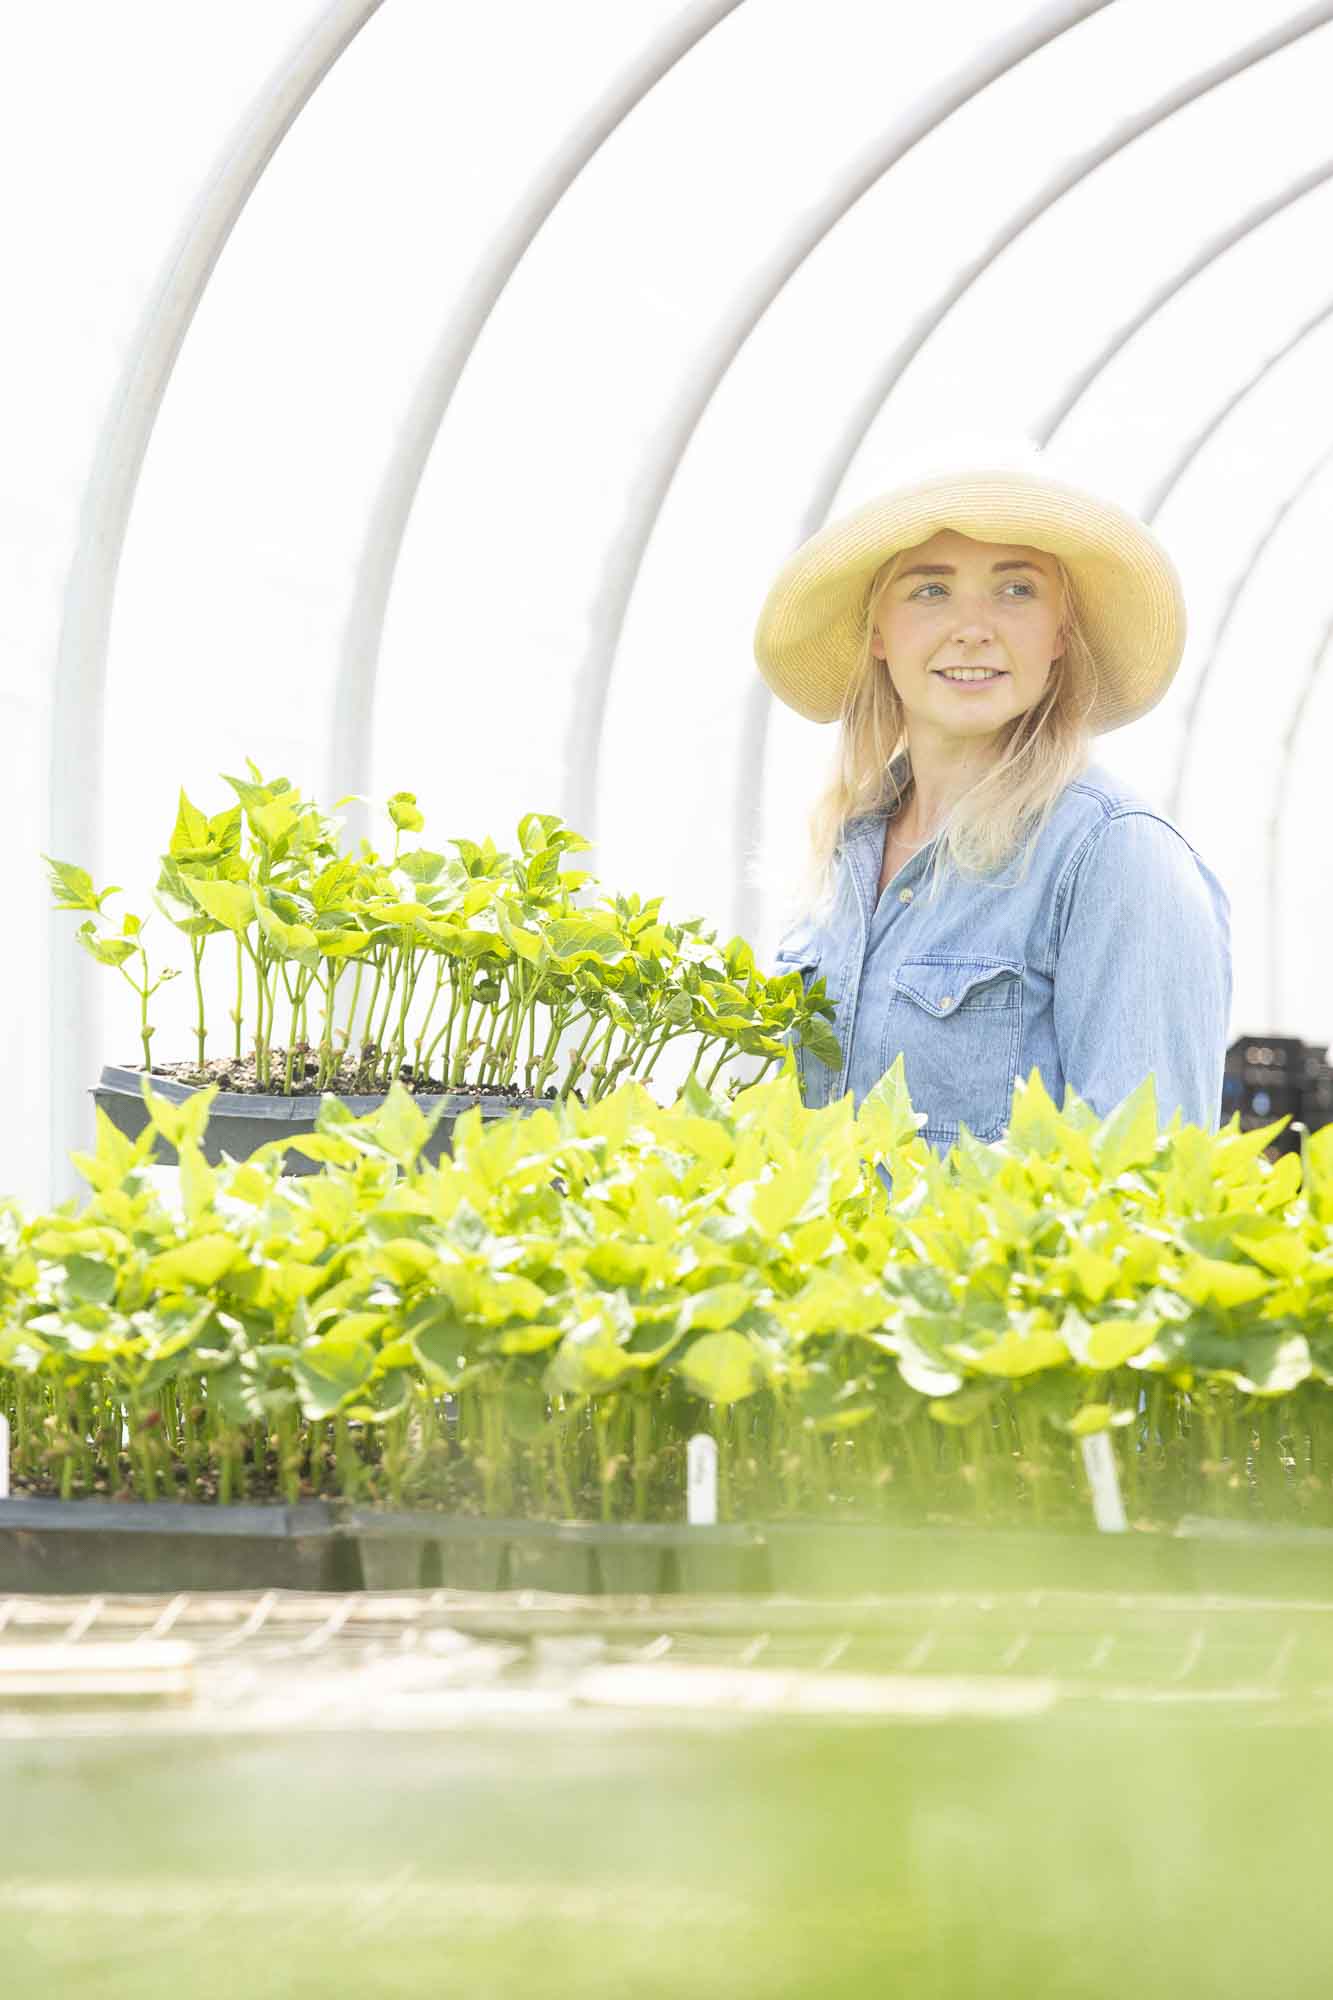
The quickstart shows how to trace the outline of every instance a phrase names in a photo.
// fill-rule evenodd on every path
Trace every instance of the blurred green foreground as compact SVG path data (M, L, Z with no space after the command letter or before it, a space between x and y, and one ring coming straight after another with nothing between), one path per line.
M902 1687L979 1690L981 1714L943 1719L766 1717L751 1710L579 1709L423 1729L82 1733L80 1719L15 1723L1 1742L0 1988L6 1995L155 1996L513 1995L640 1996L1049 1995L1065 2000L1329 1992L1333 1937L1327 1854L1333 1779L1333 1603L1017 1593L889 1604L831 1664L840 1608L829 1606L827 1635L802 1634L799 1659ZM696 1634L657 1648L656 1666L686 1681L725 1659L759 1675L799 1661L794 1640L706 1642ZM1000 1721L986 1714L986 1689L1057 1691L1043 1712Z

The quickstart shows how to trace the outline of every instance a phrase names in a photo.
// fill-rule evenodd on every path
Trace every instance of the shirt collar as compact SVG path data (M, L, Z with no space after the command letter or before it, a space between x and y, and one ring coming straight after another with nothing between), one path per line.
M887 808L880 807L851 818L844 825L843 843L860 900L867 918L877 907L879 873L883 859L885 826L889 816ZM901 791L909 773L910 761L905 751L890 761L889 770ZM914 860L925 861L936 843L932 840L924 845Z

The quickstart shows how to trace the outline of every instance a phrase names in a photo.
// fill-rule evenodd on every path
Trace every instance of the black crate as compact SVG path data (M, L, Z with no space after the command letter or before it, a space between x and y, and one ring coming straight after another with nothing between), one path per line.
M1326 1051L1292 1037L1249 1035L1238 1038L1227 1050L1220 1117L1223 1124L1238 1112L1242 1130L1251 1130L1286 1116L1291 1122L1267 1150L1274 1156L1299 1149L1302 1129L1312 1131L1333 1122L1333 1071Z

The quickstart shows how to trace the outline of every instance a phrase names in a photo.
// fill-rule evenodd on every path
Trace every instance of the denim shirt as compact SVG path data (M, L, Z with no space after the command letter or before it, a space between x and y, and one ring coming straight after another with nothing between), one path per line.
M844 1058L837 1072L803 1048L795 1052L806 1105L823 1106L851 1091L857 1105L901 1054L913 1107L928 1116L921 1136L942 1155L958 1140L960 1123L982 1142L1000 1138L1010 1117L1014 1084L1036 1068L1057 1107L1068 1086L1102 1116L1154 1072L1160 1125L1179 1107L1185 1122L1217 1130L1232 988L1229 900L1220 883L1180 830L1095 762L1064 787L1035 845L1024 880L1015 883L1016 861L982 881L948 870L933 901L927 897L934 841L912 856L878 895L886 821L884 810L849 820L835 861L835 900L827 915L801 919L780 939L772 969L824 977Z

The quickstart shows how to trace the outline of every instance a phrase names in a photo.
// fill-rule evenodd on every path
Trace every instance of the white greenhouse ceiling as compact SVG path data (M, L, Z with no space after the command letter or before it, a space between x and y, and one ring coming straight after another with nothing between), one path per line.
M5 824L11 922L5 1028L20 1063L0 1141L0 1187L33 1198L69 1188L68 1148L87 1142L90 1086L103 1060L133 1059L135 1004L76 950L71 919L50 914L41 851L83 863L101 881L150 886L180 785L214 811L247 756L321 796L416 791L432 834L511 839L522 811L557 811L594 839L597 875L767 946L833 737L772 702L752 665L752 628L772 573L801 538L889 482L903 449L942 429L1022 435L1153 522L1183 572L1191 629L1183 667L1162 705L1098 752L1179 822L1231 893L1236 976L1233 1029L1333 1037L1327 748L1333 741L1333 260L1333 3L945 0L915 10L866 0L497 0L466 10L434 0L234 0L213 9L166 0L53 0L25 15L24 56L0 80L11 239L3 478ZM157 1052L184 1045L185 981L160 997Z

